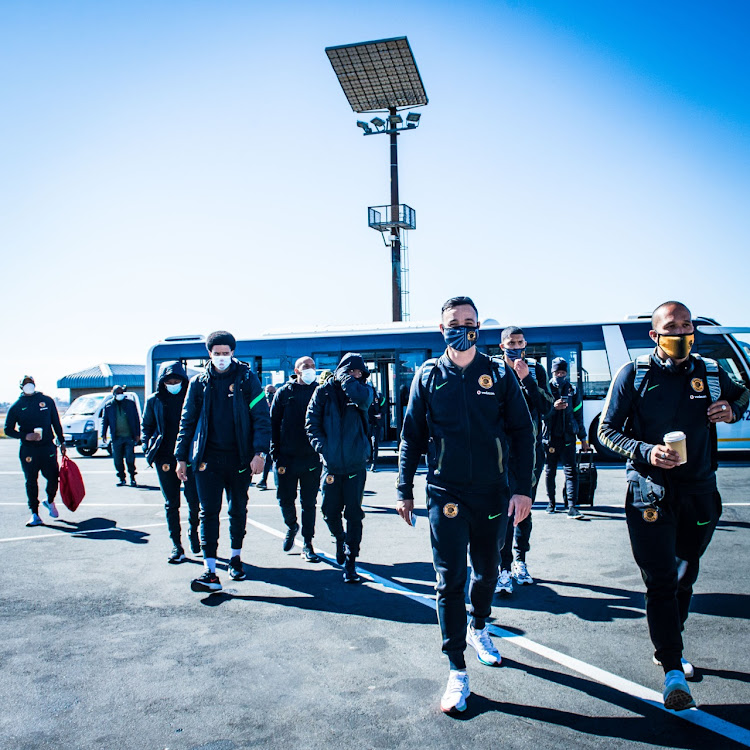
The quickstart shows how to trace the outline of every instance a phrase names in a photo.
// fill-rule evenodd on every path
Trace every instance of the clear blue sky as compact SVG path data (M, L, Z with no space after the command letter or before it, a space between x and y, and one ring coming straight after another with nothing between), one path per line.
M149 346L163 336L227 328L242 337L270 329L385 321L391 317L389 252L366 223L366 207L389 201L387 139L362 136L323 50L326 46L407 34L430 98L419 129L400 138L401 198L416 209L418 230L410 234L412 320L433 320L443 299L458 293L474 296L482 316L523 323L624 317L674 296L727 324L750 324L746 299L750 218L750 5L744 0L705 2L514 0L491 2L259 2L230 0L87 2L5 0L0 6L0 240L4 302L0 331L6 352L0 372L0 400L15 400L19 375L30 371L48 393L60 376L100 362L143 362Z

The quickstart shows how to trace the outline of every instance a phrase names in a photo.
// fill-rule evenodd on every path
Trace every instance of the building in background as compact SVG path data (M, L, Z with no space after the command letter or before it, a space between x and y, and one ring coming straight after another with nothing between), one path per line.
M118 385L126 386L128 392L136 393L142 405L145 400L144 396L145 370L144 365L117 364L102 363L93 367L63 377L57 381L57 388L70 388L70 402L83 395L111 390L113 386Z

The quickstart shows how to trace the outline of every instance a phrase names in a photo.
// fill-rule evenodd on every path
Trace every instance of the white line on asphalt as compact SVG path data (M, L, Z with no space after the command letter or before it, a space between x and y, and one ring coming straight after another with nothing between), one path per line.
M636 698L655 708L750 747L750 731L695 708L677 712L671 711L664 708L661 694L624 678L554 650L494 625L489 625L493 633L523 648L616 690ZM390 580L369 572L364 568L358 567L358 571L383 587L394 591L428 607L436 609L436 599L412 591ZM248 523L279 538L284 538L285 534L249 518ZM332 560L330 556L319 551L318 554ZM303 546L299 540L295 540L296 546Z
M750 506L750 503L728 503L722 502L722 506L724 507L729 506Z
M152 524L139 524L139 529L122 528L115 526L99 529L90 530L72 531L60 530L52 533L10 538L4 538L0 539L0 543L5 542L10 542L59 536L72 537L78 537L85 535L115 531L126 533L129 532L138 531L142 528L153 528L167 525L166 522Z

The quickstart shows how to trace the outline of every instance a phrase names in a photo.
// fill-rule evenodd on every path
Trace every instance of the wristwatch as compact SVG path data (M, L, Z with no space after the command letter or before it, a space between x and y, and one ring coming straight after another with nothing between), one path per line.
M264 461L267 457L267 454L263 452L259 452L255 454L256 456L262 458Z

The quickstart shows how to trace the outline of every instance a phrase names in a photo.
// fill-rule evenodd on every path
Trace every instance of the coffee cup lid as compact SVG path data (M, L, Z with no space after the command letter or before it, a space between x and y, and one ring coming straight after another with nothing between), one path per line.
M664 442L678 442L686 439L685 433L681 431L674 431L664 435Z

